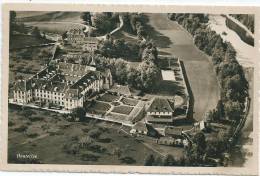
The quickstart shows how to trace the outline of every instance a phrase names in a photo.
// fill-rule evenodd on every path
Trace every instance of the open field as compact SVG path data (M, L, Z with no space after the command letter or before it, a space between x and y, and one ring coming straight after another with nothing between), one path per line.
M37 38L33 36L27 35L13 35L12 37L11 35L10 44L10 49L20 48L22 47L38 45L50 43L54 42L43 38Z
M83 29L85 27L84 25L80 23L68 22L59 22L52 21L48 22L25 22L25 25L29 26L38 27L40 31L46 32L49 33L61 34L60 35L71 29L80 28L78 29Z
M142 143L119 129L120 126L110 123L89 121L87 122L67 122L61 115L56 113L32 109L27 109L28 113L33 114L28 116L23 110L11 107L9 109L9 145L8 152L9 162L13 163L18 162L24 162L16 159L16 153L24 154L29 152L38 156L37 162L52 164L91 164L130 165L143 165L145 156L152 154L155 156L159 155ZM82 143L82 139L90 135L90 134L93 129L97 129L102 133L96 138L92 138L92 142L91 145L79 148L73 153L74 150L70 148L66 148L65 146L70 146L74 144ZM129 131L129 129L125 129L125 131Z
M193 43L192 37L182 28L176 23L168 19L166 14L147 14L149 18L150 23L149 35L153 38L159 49L159 54L166 55L173 55L180 58L183 62L185 67L188 79L190 85L194 96L194 112L193 116L195 120L202 120L205 113L209 110L213 109L217 104L219 97L219 89L213 67L207 55L199 51Z
M82 22L82 19L80 18L81 14L81 12L54 12L36 11L26 11L28 12L21 11L17 11L17 16L18 20L23 22L48 21L61 21L78 22Z

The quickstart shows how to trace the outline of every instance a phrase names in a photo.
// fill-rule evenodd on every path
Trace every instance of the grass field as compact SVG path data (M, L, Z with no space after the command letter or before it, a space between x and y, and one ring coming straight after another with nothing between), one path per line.
M15 159L17 153L23 154L28 153L37 155L37 162L48 164L94 164L101 165L99 164L120 165L143 165L145 156L151 154L158 156L154 151L144 145L139 141L123 132L118 130L120 126L110 124L103 122L96 122L92 121L86 122L68 122L59 114L40 110L30 109L29 112L34 115L27 116L21 109L10 107L9 110L8 157L9 162L14 163L21 163L25 161ZM96 139L92 139L92 144L88 147L78 149L76 153L69 153L64 150L64 145L70 146L78 143L79 139L86 137L94 129L101 129L101 135ZM27 136L27 129L38 129L37 136L31 137ZM31 120L40 116L42 120ZM115 148L119 150L119 152L115 152ZM131 129L125 129L125 131L129 131ZM25 128L21 128L21 126L25 126Z
M192 37L182 28L174 22L168 19L166 14L147 14L149 18L150 22L150 28L148 32L151 35L159 49L160 53L164 55L173 55L180 58L183 61L184 65L194 98L194 112L193 117L197 120L203 119L203 115L209 110L213 109L217 104L219 97L219 88L217 82L216 76L214 72L213 67L207 55L199 51L193 43Z
M10 47L9 45L10 49L12 49L19 48L27 46L39 45L48 43L52 43L52 41L45 39L41 38L37 38L33 36L25 35L13 35L12 37L11 35L10 42Z
M63 21L78 22L82 22L82 19L80 18L81 14L81 12L55 12L37 11L17 11L17 18L18 20L23 22L48 21Z
M67 31L71 29L76 29L74 28L83 29L84 27L84 25L80 23L68 22L54 22L56 21L43 22L39 21L41 22L25 22L25 25L29 26L38 27L41 31L49 33L62 34Z

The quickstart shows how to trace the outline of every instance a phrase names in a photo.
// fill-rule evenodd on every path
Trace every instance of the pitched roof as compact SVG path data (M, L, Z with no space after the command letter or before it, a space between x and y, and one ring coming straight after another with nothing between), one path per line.
M177 127L165 127L164 131L165 135L178 135L178 136L182 135L183 128Z
M139 131L148 131L148 129L146 123L142 122L138 121L140 122L135 123L135 125L131 128Z
M173 104L168 101L168 99L160 98L154 98L152 101L152 102L147 111L150 112L172 112L174 111L172 107L173 107Z

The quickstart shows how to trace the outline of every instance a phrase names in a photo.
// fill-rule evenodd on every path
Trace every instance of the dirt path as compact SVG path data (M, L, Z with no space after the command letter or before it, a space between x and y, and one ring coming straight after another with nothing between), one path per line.
M149 21L150 26L149 33L150 38L154 40L159 49L159 55L174 55L178 57L183 61L184 65L187 75L190 86L194 97L194 112L193 116L195 120L202 120L205 113L209 110L213 109L217 104L219 97L219 88L217 82L216 76L213 70L213 66L209 59L207 55L198 50L194 44L193 45L193 40L189 33L181 27L175 22L168 19L166 14L147 14Z

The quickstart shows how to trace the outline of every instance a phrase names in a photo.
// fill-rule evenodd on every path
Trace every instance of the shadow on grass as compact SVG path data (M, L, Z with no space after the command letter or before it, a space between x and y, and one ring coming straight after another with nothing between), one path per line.
M193 119L194 109L194 101L195 103L193 93L189 82L188 79L186 71L184 65L183 61L180 61L180 66L182 67L184 79L186 84L188 93L189 95L189 110L187 114L187 118L191 120Z
M149 24L149 19L147 15L144 15L144 16L146 20L145 27L147 35L147 40L152 39L156 45L157 47L164 48L168 48L171 43L172 45L172 41L169 38L165 36L161 33L155 30L156 29Z

